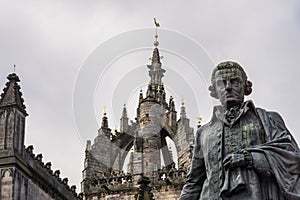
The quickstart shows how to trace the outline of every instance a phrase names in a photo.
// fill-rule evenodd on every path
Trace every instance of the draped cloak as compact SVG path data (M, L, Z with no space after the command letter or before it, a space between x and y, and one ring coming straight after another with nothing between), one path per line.
M225 143L224 134L225 129L224 123L218 116L220 112L221 106L214 107L213 117L209 123L199 128L196 134L194 152L191 167L187 177L187 181L181 193L180 200L217 200L221 199L224 200L228 199L235 200L241 199L245 200L249 199L262 200L300 200L300 150L292 136L286 127L280 115L275 112L268 112L260 108L255 108L252 102L248 101L243 106L243 112L240 119L252 112L258 120L263 130L264 137L264 141L259 142L252 145L247 145L243 148L252 154L253 160L253 167L240 167L233 169L224 170L223 166L224 152L226 145L234 145Z

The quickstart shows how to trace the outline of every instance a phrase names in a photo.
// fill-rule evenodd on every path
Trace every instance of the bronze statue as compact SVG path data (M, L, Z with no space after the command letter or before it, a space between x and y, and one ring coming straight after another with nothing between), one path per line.
M244 96L249 95L252 91L252 83L247 80L247 75L241 66L237 63L229 61L221 63L214 69L212 73L210 90L211 96L220 100L221 105L214 107L213 115L211 121L207 124L199 128L196 134L194 152L191 166L186 183L181 193L180 200L209 200L220 199L224 200L228 199L233 200L300 200L300 150L292 136L286 127L280 115L275 112L268 112L263 109L255 107L252 101L244 101Z

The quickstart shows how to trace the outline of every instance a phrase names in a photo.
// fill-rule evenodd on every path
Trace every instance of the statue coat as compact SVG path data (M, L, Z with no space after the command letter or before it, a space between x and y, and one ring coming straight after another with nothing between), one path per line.
M300 200L300 150L292 136L286 127L280 115L275 112L268 112L260 108L255 108L252 101L244 102L242 115L237 120L236 125L227 125L222 117L222 110L221 106L214 107L213 117L209 123L199 128L196 134L194 152L191 166L186 183L181 193L180 200L203 200L226 199L237 200L241 199L246 200L250 199L265 200L269 199L276 200ZM253 167L241 167L225 170L223 166L223 160L226 155L242 149L250 152L253 158Z

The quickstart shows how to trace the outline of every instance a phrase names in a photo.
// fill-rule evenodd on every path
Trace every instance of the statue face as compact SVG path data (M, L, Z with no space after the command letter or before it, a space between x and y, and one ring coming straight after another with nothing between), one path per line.
M222 105L226 106L227 107L239 106L244 100L244 84L245 80L243 80L243 77L239 69L233 68L230 68L226 69L218 70L215 74L216 84L215 86L218 97Z

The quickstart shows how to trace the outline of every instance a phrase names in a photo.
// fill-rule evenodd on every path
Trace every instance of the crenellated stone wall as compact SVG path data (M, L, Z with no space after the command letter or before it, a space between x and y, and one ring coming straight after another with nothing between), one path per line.
M54 171L51 168L51 162L45 163L42 160L42 154L34 155L33 152L33 147L29 145L26 149L23 156L15 155L10 151L5 152L3 151L0 152L0 173L1 177L0 182L0 195L1 199L10 200L16 199L21 200L42 200L78 200L82 199L82 194L76 194L76 185L70 186L68 184L68 178L61 178L59 169Z
M120 200L126 199L133 200L138 192L139 186L135 180L139 179L142 176L138 174L134 175L121 173L115 173L108 177L102 176L104 177L87 180L86 181L89 188L89 193L84 196L84 199L88 200L99 199L104 200L108 199L111 200L116 199ZM179 196L186 179L187 169L183 168L177 169L173 166L172 168L164 168L154 172L152 178L150 178L150 186L155 199L161 200L178 199Z

